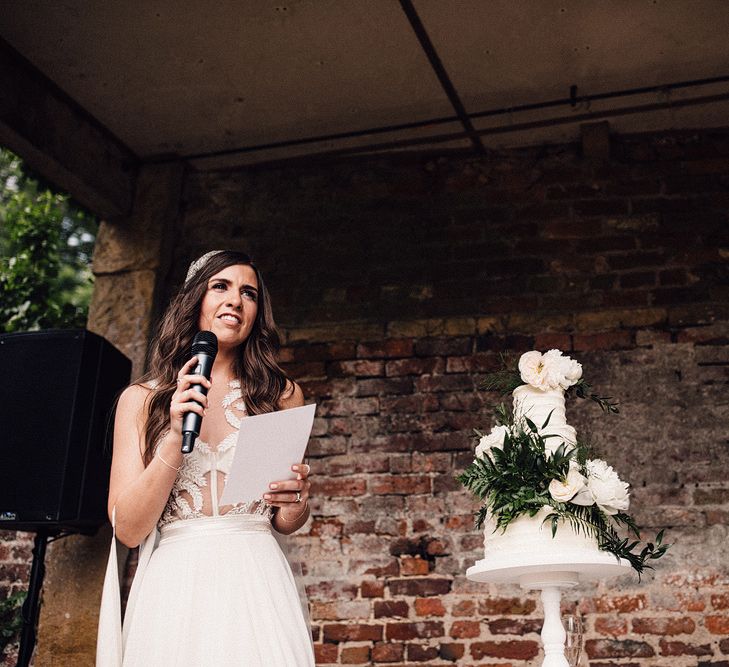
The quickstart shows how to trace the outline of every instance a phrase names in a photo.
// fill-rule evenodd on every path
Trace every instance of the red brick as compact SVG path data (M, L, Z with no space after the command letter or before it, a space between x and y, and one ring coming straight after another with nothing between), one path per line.
M411 465L413 472L427 473L434 472L449 472L452 464L450 455L442 453L426 454L419 452L412 452Z
M415 603L415 609L417 616L436 616L441 617L445 615L446 611L442 601L438 598L430 597L428 598L416 598Z
M329 363L328 368L332 376L380 377L384 376L385 364L383 361L365 360L357 360L355 361L341 361Z
M375 580L363 580L360 585L361 594L363 598L381 598L384 594L384 582Z
M341 653L340 664L353 664L368 663L370 660L370 648L367 646L355 646L353 647L343 647Z
M620 275L620 287L624 289L629 289L643 287L653 287L656 283L656 272L642 271L626 273Z
M409 613L409 607L408 603L402 600L379 600L374 603L374 618L391 617L398 617L407 618Z
M322 362L293 362L291 363L284 363L280 365L290 377L295 377L298 381L313 378L323 378L327 376L325 364Z
M437 647L431 646L427 646L416 644L407 644L407 661L420 663L432 660L438 657L438 651Z
M391 494L400 495L430 494L432 481L430 477L424 476L402 476L389 474L391 475L379 475L371 477L369 483L371 493L379 495L387 495Z
M536 608L536 604L533 599L525 598L503 598L491 597L485 599L479 600L478 607L478 613L485 616L498 615L527 615L533 613Z
M546 333L544 334L538 334L534 340L534 349L545 351L556 348L568 353L572 348L572 343L570 334L552 333Z
M306 586L306 592L310 600L354 600L357 596L357 585L339 581L322 581L315 584L310 584Z
M460 355L464 355L470 353L473 347L473 338L469 337L431 337L417 340L415 347L415 353L421 357L431 357Z
M610 635L614 637L627 634L628 632L628 621L622 618L608 617L599 617L595 619L595 631L600 634L606 635Z
M288 349L293 351L293 359L298 362L337 360L342 359L351 359L354 357L355 347L354 343L348 343L321 344L314 343L301 345Z
M695 622L689 618L633 618L632 623L633 633L640 634L672 635L683 634L692 634L695 629Z
M452 625L449 633L451 637L458 639L474 638L479 636L481 631L481 624L477 621L471 621L462 620L458 621L454 621Z
M470 617L474 615L476 606L474 601L466 599L467 600L460 600L453 605L451 614L456 617Z
M445 361L441 358L410 358L387 361L385 367L385 372L388 377L397 376L414 375L419 377L425 374L443 373L445 369Z
M319 417L328 417L339 416L348 417L354 415L372 415L379 414L380 410L380 400L376 397L363 397L359 398L351 397L341 397L323 401L318 405L317 413Z
M724 635L729 635L729 616L710 615L705 617L705 625L707 629L711 634Z
M543 623L543 619L498 619L488 623L489 631L495 635L508 634L521 636L531 633L541 633Z
M404 644L386 642L376 643L372 649L371 655L373 662L377 663L398 662L402 661L404 656Z
M609 350L626 349L633 347L630 331L617 331L592 334L574 334L573 339L573 350L578 351Z
M408 338L401 338L399 339L386 339L382 341L377 341L361 343L357 346L357 358L378 358L409 357L413 355L413 340Z
M426 412L432 412L438 410L440 406L437 396L417 394L415 395L380 398L381 412L384 416L393 413L420 414Z
M311 494L329 497L347 497L363 495L366 491L366 480L357 478L333 478L329 477L313 476L311 482Z
M323 626L323 635L324 641L336 642L351 641L356 641L381 640L383 635L383 625L352 624L328 624Z
M474 389L474 379L468 374L450 374L448 375L425 375L420 377L415 380L415 390L419 392L429 393L430 392L451 392L461 390Z
M388 585L392 595L423 596L431 596L447 594L450 590L452 585L452 581L448 579L436 578L422 578L420 579L393 579L389 580Z
M448 357L446 363L446 373L465 373L488 372L499 370L501 366L499 356L492 352L481 352L466 356L457 357L453 356Z
M653 657L655 653L654 649L646 642L630 640L598 639L585 641L585 652L590 659L599 658L623 658L646 657Z
M679 641L669 641L662 638L659 642L660 648L660 654L666 656L678 656L682 655L703 656L710 656L714 654L709 644L696 645L698 644L689 644Z
M356 396L387 395L400 395L413 393L413 379L406 377L395 377L393 378L383 378L361 379L356 382Z
M439 645L439 655L442 659L453 662L460 660L465 655L465 647L463 644L453 643L444 643ZM505 667L502 663L501 667Z
M645 597L642 593L637 595L627 595L611 597L603 597L595 599L595 606L597 611L603 613L613 612L624 613L629 613L643 609L647 606Z
M337 519L314 519L311 524L309 534L316 537L336 537L342 534L342 523Z
M427 575L430 570L430 562L419 557L411 557L403 556L400 560L400 572L401 576Z
M419 621L417 622L395 622L387 623L386 630L386 636L389 641L395 640L402 641L414 639L426 639L444 636L444 627L442 622L438 621Z
M535 641L520 641L514 640L502 642L493 641L475 642L471 644L470 649L471 656L476 660L480 660L484 658L511 658L519 660L529 660L537 656L539 652L539 644Z
M711 594L711 603L713 608L717 610L724 610L729 609L729 592Z
M698 505L709 505L714 504L718 505L729 504L729 488L713 487L715 488L697 488L694 493L694 503Z
M316 664L333 664L338 662L338 646L335 644L315 644L314 646L315 660Z

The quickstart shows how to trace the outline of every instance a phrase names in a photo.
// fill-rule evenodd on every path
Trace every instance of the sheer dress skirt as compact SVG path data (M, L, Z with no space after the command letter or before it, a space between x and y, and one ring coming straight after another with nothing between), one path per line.
M124 667L313 667L314 659L310 636L295 581L287 561L272 533L269 518L245 514L216 516L177 521L162 527L160 540L138 582L139 589L131 616L124 619Z

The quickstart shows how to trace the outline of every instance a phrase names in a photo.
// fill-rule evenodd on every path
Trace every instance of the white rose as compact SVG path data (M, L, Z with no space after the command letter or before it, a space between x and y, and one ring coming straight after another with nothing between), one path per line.
M587 460L586 466L587 470L587 490L577 494L572 500L573 504L590 505L594 502L605 514L614 515L629 508L629 485L621 480L613 469L603 459ZM587 502L588 495L592 502Z
M508 427L500 425L493 428L489 434L482 436L476 448L475 452L477 458L483 458L484 455L488 455L491 449L495 448L502 449L506 435L508 434Z
M553 499L565 503L569 501L579 492L585 488L587 480L579 471L579 466L575 461L571 461L565 483L555 478L550 482L549 491Z
M547 370L544 365L543 356L539 351L531 351L523 354L520 358L518 365L522 381L541 390L545 391L549 388L548 384Z

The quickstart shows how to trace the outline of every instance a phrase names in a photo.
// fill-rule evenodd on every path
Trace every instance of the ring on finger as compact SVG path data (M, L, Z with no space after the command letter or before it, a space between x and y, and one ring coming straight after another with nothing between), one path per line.
M298 503L300 503L302 499L301 496L301 492L297 490L296 495L295 502Z

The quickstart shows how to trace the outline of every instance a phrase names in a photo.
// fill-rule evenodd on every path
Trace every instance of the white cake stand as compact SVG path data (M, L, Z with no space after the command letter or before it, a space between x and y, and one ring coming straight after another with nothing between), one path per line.
M539 554L533 554L512 559L508 566L491 562L486 559L478 561L467 570L467 579L474 581L488 583L518 583L524 589L540 589L544 612L544 623L541 636L545 656L541 667L570 667L564 653L566 634L561 619L560 604L562 589L571 588L582 582L592 581L624 574L632 568L624 558L619 561L607 552L596 552L561 562L547 558L540 559Z

